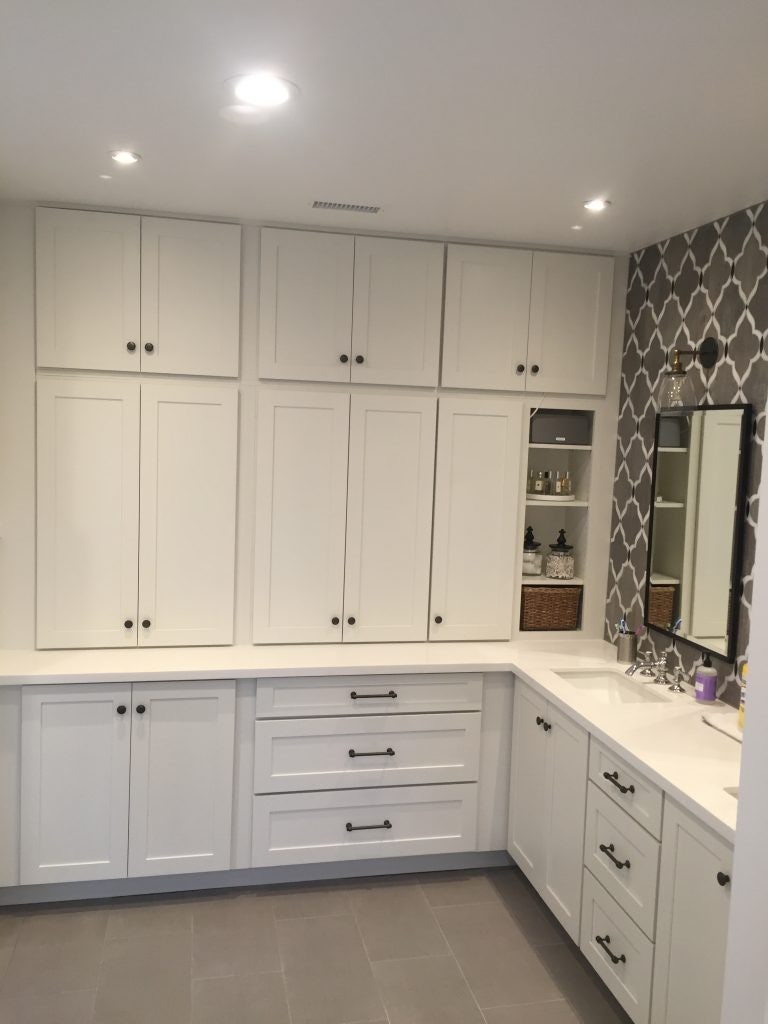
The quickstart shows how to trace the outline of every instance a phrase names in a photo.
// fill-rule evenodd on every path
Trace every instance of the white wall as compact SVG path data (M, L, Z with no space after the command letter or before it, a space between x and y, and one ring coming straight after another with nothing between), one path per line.
M722 1024L768 1024L768 819L766 793L768 768L768 629L753 629L750 635L746 717L742 761L725 986ZM757 524L752 619L754 624L768 624L768 515L761 515ZM768 499L768 487L764 476L760 491L760 509L765 512Z

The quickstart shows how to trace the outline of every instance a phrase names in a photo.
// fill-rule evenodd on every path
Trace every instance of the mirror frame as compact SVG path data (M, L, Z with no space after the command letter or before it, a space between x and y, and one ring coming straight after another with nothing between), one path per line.
M675 641L683 642L700 652L730 663L735 662L741 588L747 490L752 434L753 408L748 402L720 405L679 406L657 412L655 422L651 491L651 505L648 524L648 545L643 614L643 621L646 628ZM727 617L728 647L726 655L689 639L683 635L647 622L650 596L651 564L653 548L654 512L656 488L660 422L664 417L680 417L694 413L721 410L742 410L739 462L736 487L736 506L734 516L729 604Z

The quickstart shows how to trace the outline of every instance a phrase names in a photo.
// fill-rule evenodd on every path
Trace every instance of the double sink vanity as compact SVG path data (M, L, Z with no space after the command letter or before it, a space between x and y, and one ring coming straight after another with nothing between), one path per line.
M123 651L3 652L0 656L0 900L3 904L510 863L512 857L635 1023L719 1020L739 773L740 744L704 724L693 697L623 671L610 644L594 641L485 643L244 647Z

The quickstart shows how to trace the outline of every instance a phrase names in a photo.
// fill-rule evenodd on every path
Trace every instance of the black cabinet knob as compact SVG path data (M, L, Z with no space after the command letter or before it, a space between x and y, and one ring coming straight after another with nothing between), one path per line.
M355 617L351 616L349 617L348 617L347 621L349 625L354 625L356 621Z
M544 723L544 719L540 716L536 716L536 724L541 727Z
M151 342L146 342L144 346L145 351L149 353L153 352L154 350L154 344Z
M718 871L716 876L718 884L723 887L727 886L730 882L730 875L727 874L721 871Z
M443 620L442 616L438 615L437 614L434 618L435 623L440 625L443 621Z
M149 619L146 619L142 620L142 627L146 629L147 629L151 626L151 622Z
M349 356L346 354L341 354L339 357L339 361L342 363L347 363L349 360Z
M358 364L362 364L364 361L364 357L361 355L357 355L355 358L355 362Z
M333 616L331 620L332 625L334 626L338 626L340 622L340 620L338 616Z
M127 709L125 705L122 704L117 706L116 710L118 714L122 716L126 713Z
M540 368L538 364L533 364L531 367L531 372L534 376L535 375L539 373Z
M542 726L545 732L546 732L550 731L552 727L551 725L552 724L545 721Z
M129 352L132 352L136 350L136 343L132 341L128 341L126 347Z
M146 710L146 706L143 704L139 704L136 708L136 710L137 714L142 715L144 714Z
M517 365L516 370L517 374L520 375L524 373L525 371L525 365L521 363Z
M133 621L127 618L124 622L124 628L127 629L132 629L133 627Z

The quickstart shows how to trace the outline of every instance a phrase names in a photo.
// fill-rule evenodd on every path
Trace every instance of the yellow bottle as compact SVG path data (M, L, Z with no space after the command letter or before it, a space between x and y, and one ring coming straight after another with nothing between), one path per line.
M748 663L745 661L742 666L741 673L741 689L737 723L740 730L744 730L745 712L745 695L748 670Z

